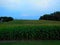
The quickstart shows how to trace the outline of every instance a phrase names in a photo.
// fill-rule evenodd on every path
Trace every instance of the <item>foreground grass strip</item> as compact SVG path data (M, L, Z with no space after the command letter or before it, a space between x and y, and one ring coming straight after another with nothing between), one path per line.
M8 41L4 42L5 41L1 42L0 41L0 45L60 45L60 41L58 40L43 40L39 41L14 41L6 42Z

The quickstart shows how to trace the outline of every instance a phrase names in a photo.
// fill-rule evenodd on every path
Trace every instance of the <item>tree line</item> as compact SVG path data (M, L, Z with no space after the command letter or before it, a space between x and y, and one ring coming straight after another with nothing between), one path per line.
M39 20L51 20L56 21L60 21L60 11L56 11L56 12L49 14L45 14L42 16L40 16ZM13 21L15 19L12 17L0 17L0 22L6 22Z
M0 22L8 22L14 20L12 17L0 17Z
M45 14L38 19L40 20L51 20L60 21L60 12L59 11L49 14Z

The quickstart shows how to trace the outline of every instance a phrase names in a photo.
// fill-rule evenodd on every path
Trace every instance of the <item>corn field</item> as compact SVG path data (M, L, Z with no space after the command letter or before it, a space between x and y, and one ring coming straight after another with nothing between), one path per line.
M40 20L41 21L33 20L24 20L26 21L22 20L16 20L14 21L2 23L0 23L0 40L60 40L60 21L52 21Z

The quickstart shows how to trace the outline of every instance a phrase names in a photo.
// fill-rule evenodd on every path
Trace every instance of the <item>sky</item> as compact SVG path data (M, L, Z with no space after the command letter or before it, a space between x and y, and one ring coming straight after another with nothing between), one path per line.
M0 16L9 16L14 18L15 19L21 19L34 20L38 20L40 16L45 15L43 14L48 14L52 13L56 11L60 11L60 0L0 0Z

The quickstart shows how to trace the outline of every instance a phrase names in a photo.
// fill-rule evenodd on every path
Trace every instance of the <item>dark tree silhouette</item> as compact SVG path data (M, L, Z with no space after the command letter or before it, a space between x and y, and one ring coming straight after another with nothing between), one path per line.
M53 20L60 21L60 12L58 11L50 14L46 14L40 17L39 20Z
M0 17L0 22L6 22L14 20L12 17Z
M47 20L48 20L48 16L50 19L50 15L48 14L46 14L40 17L40 19L44 20L42 19Z

